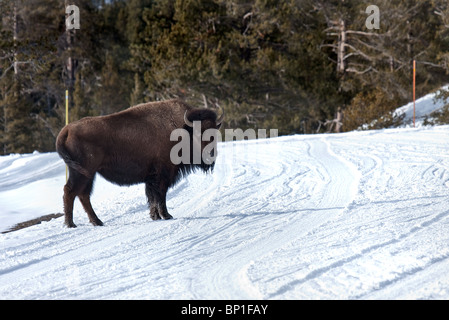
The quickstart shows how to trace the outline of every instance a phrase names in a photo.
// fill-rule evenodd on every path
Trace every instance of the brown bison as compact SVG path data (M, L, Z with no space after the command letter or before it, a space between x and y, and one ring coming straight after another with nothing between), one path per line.
M92 224L96 226L103 225L91 206L90 197L95 176L97 172L109 181L121 185L129 185L145 183L145 189L150 208L150 215L153 220L172 218L166 208L166 193L180 178L196 169L207 171L214 169L214 162L200 160L202 162L186 161L175 164L170 157L171 150L178 142L171 139L171 133L177 129L184 129L192 142L195 140L193 123L201 123L201 131L220 128L224 113L218 119L216 113L210 109L194 108L179 100L170 100L161 102L144 103L114 114L104 116L83 118L64 127L59 134L56 141L56 150L69 168L69 177L64 189L63 197L65 218L65 226L76 227L73 221L73 209L74 199L78 196ZM209 142L199 142L202 151ZM189 159L193 159L192 150ZM210 154L213 159L216 155Z

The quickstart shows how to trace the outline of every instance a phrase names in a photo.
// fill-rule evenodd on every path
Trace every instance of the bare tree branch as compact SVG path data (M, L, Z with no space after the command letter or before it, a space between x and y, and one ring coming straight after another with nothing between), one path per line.
M346 30L346 31L347 34L351 34L367 36L375 36L379 37L383 35L382 34L371 32L366 32L350 30Z
M7 75L8 71L12 69L14 66L14 64L11 64L8 68L4 70L2 76L1 74L0 79L2 79Z
M374 59L373 57L369 56L360 50L351 45L347 43L345 43L345 46L351 49L359 55L365 58L366 60L373 61Z
M361 71L351 67L346 69L347 72L350 72L355 73L359 75L361 75L371 71L372 70L374 70L371 66L364 70L361 70Z

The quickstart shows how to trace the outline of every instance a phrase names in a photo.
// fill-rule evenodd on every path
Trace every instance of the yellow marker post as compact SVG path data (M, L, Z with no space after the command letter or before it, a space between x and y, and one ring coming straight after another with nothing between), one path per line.
M416 107L415 102L415 95L416 77L416 60L413 60L413 126L415 129L415 111Z
M65 95L66 107L66 111L65 109L66 114L66 118L65 125L68 125L69 121L68 110L68 91L67 89ZM67 184L68 176L68 168L66 164L66 182Z

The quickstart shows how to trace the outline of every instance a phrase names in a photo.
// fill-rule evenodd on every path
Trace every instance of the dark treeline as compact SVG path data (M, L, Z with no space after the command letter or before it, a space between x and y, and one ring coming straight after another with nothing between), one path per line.
M447 1L375 0L370 1L348 0L329 1L313 0L272 1L268 0L110 0L0 0L0 108L1 154L54 150L54 141L65 120L65 89L70 91L70 122L86 116L109 114L139 103L178 97L196 106L222 106L226 111L225 128L278 128L280 134L321 132L327 129L324 122L333 119L338 108L344 111L343 130L348 131L381 118L373 127L387 126L401 119L394 119L390 111L412 98L412 60L417 60L417 97L446 83L449 58L449 6ZM66 30L67 5L77 5L80 10L80 29ZM377 5L380 11L379 30L366 27L368 5Z

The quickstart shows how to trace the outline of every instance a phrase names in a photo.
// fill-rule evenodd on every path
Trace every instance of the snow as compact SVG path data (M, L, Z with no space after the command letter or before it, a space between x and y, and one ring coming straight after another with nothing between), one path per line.
M64 228L62 217L11 233L0 234L0 299L449 299L449 170L449 126L432 127L404 128L322 135L301 135L246 141L220 143L216 167L212 174L195 173L180 182L169 192L167 206L174 220L154 221L150 219L143 186L118 187L97 176L92 201L98 216L106 225L93 228L77 199L74 213L75 229ZM5 230L18 222L52 213L62 212L62 189L65 182L65 166L56 153L0 156L0 230Z
M432 92L420 98L415 100L415 108L413 101L403 106L396 109L394 113L396 116L405 115L403 122L405 127L413 127L413 110L415 109L415 127L421 127L426 117L426 116L430 116L432 112L439 110L446 105L445 101L442 99L435 100L436 93ZM449 85L441 87L441 90L449 90Z

